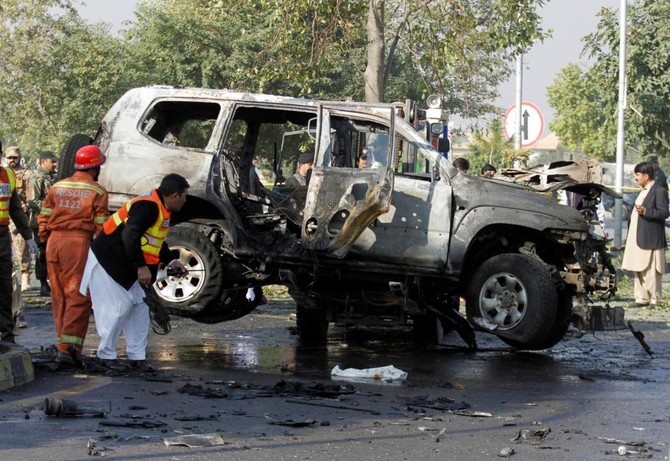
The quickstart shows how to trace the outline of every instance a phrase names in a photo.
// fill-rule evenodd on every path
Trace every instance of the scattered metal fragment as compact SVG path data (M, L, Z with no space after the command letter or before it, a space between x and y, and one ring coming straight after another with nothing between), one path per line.
M459 402L452 399L442 397L435 399L431 399L427 396L417 396L419 397L400 398L410 407L416 407L433 409L446 411L463 410L471 407L467 402Z
M476 417L493 417L492 413L486 412L475 411L463 410L449 410L450 413L461 416Z
M287 399L286 402L289 403L293 403L331 408L346 410L357 411L369 413L375 415L379 415L382 413L378 411L373 409L357 407L353 407L342 405L331 404L314 401L303 400L295 399Z
M650 347L644 340L644 334L640 331L635 329L633 326L631 321L628 321L627 324L634 337L636 338L643 348L648 355L653 355L653 352Z
M192 385L187 383L181 388L177 389L177 392L182 393L186 393L190 395L203 397L206 398L228 398L228 393L220 389L204 388L199 385Z
M166 446L185 446L191 448L223 445L226 443L221 435L217 433L210 433L208 434L189 434L166 438L163 439Z
M621 445L626 445L639 447L647 445L646 444L646 442L642 441L626 441L619 439L603 437L597 437L597 439L602 441L605 443Z
M309 418L303 421L295 421L291 419L279 420L266 413L265 418L270 424L275 425L293 427L305 427L312 426L319 421Z
M99 424L103 426L120 427L149 428L154 428L166 426L166 423L156 420L141 420L132 419L128 420L111 420L101 421Z
M503 447L505 448L501 449L497 456L499 457L508 458L515 454L515 450L511 447Z
M518 433L511 441L515 441L519 443L524 442L534 443L538 443L544 440L551 431L550 427L544 427L537 429L521 429Z
M95 417L105 417L106 413L104 409L100 407L91 407L78 405L74 400L68 400L55 397L46 397L44 403L44 411L47 416L64 417L86 416Z
M153 391L148 391L153 395L158 396L165 395L169 394L169 391L159 391L151 390Z
M355 387L350 384L332 384L314 383L308 384L296 381L288 381L282 380L273 386L273 390L278 393L287 394L310 395L324 397L330 397L355 393L356 391Z
M105 457L107 451L113 451L112 449L105 447L98 447L94 440L89 438L87 445L87 454L90 456L98 456Z
M204 416L196 415L193 415L189 416L175 417L174 419L178 421L209 421L216 420L219 418L215 415Z
M436 434L435 441L436 443L441 441L441 439L446 432L446 427L445 427L441 429L437 435Z

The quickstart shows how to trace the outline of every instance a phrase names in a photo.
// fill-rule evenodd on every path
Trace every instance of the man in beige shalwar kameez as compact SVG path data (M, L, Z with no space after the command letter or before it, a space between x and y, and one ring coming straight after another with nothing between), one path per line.
M635 302L631 307L655 306L660 300L662 295L662 275L665 271L665 252L666 248L665 231L665 219L669 217L668 204L668 194L666 190L654 181L654 171L650 164L644 162L635 166L635 179L642 189L635 202L635 208L631 216L630 224L621 268L635 272L634 287Z

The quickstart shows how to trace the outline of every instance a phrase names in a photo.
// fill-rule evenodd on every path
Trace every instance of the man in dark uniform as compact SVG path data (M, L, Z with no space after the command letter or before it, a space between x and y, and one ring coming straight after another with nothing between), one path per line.
M652 155L647 158L647 162L651 165L654 171L654 177L652 178L659 186L663 188L667 191L668 187L667 177L664 171L660 166L657 155Z
M28 224L28 220L22 208L21 202L16 190L16 181L12 169L7 167L0 167L0 340L15 343L14 332L14 318L12 314L12 269L11 238L9 228L10 220L14 223L19 233L25 240L27 245L31 252L35 253L38 248L32 236L32 231ZM0 143L0 156L2 153L2 147Z

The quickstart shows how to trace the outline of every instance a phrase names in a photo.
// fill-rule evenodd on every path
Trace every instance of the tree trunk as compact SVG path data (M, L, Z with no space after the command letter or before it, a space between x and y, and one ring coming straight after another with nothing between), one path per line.
M385 51L384 36L384 0L369 0L369 11L367 25L368 49L368 57L367 66L365 72L365 92L366 102L384 102L384 63Z

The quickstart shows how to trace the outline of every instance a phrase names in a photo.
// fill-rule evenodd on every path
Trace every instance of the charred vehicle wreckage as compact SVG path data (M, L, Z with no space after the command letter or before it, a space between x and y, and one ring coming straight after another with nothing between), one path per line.
M580 212L526 186L463 175L396 111L395 105L331 102L216 90L163 87L135 88L121 97L107 113L95 138L75 134L64 147L60 175L70 173L75 150L90 141L99 146L107 157L99 181L109 191L111 209L155 186L164 175L175 171L186 177L191 185L187 203L167 238L171 248L191 271L185 279L170 278L156 284L158 295L173 313L210 323L236 319L252 311L260 303L262 285L284 284L297 304L297 325L301 340L325 342L329 322L347 325L413 325L416 332L427 339L436 334L437 319L457 329L470 343L464 324L496 335L506 343L522 349L545 349L561 340L573 320L588 328L593 322L593 300L616 290L615 273L605 248L606 240ZM289 190L282 183L295 172L298 154L314 152L314 165L306 187ZM465 320L459 312L458 297L466 299ZM255 296L246 296L248 287L256 287ZM360 157L367 156L367 167L361 167Z

